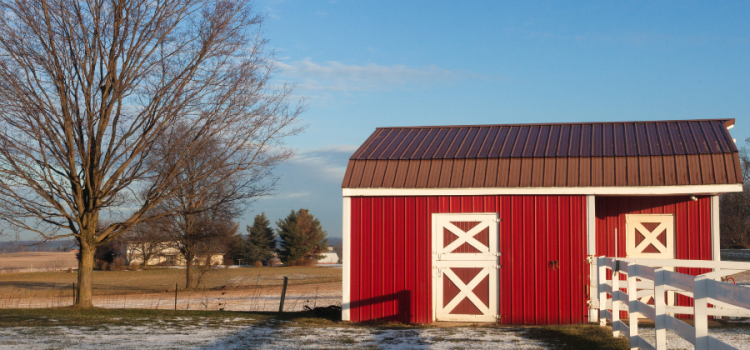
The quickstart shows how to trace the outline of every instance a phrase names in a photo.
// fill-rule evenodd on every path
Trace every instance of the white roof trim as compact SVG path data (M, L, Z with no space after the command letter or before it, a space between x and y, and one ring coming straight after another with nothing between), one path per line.
M345 188L341 190L344 197L367 196L460 196L483 195L712 195L731 192L743 192L743 184L720 184L718 185L659 186L587 187L528 187L506 188L412 188L405 189L393 188Z

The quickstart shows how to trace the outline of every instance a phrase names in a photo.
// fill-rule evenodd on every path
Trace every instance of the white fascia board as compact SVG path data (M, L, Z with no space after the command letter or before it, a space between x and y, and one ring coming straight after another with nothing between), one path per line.
M586 198L586 213L587 235L587 255L596 256L596 244L595 207L595 196L589 194Z
M720 184L716 185L659 186L634 186L612 187L527 187L505 188L423 188L416 189L382 188L342 188L343 197L368 196L460 196L483 195L607 195L622 196L645 195L714 195L722 193L737 192L743 192L742 184Z
M342 214L343 218L342 227L342 278L342 321L351 321L351 298L350 294L351 288L351 198L347 197L344 197Z
M711 236L712 260L717 261L721 261L720 254L720 214L719 207L720 203L718 194L711 198Z
M596 243L595 198L592 194L586 197L586 214L587 236L587 255L592 256L596 256ZM594 261L589 266L590 272L589 293L591 303L598 303L598 270ZM598 313L596 309L590 307L589 312L589 322L593 323L598 322Z

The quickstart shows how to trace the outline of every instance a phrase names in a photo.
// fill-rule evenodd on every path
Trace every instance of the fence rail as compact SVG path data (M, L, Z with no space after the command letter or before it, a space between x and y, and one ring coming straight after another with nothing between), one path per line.
M611 322L614 338L626 333L629 338L631 348L666 350L666 331L669 330L694 345L697 350L710 349L735 349L735 347L718 340L708 334L708 316L721 316L750 317L750 288L725 283L714 280L729 275L750 270L750 263L688 260L646 259L597 257L598 275L598 306L600 310L600 325L605 326L607 320ZM638 334L638 317L645 317L655 322L656 338L656 345L651 344ZM693 307L675 306L665 296L671 293L677 293L693 299ZM710 268L715 271L696 276L669 271L673 267ZM674 313L692 315L694 319L694 327L675 317ZM620 311L628 311L628 326L620 318ZM650 305L640 299L646 297L654 298L654 305ZM619 274L628 275L625 281L620 280ZM611 272L611 279L607 279L607 272Z

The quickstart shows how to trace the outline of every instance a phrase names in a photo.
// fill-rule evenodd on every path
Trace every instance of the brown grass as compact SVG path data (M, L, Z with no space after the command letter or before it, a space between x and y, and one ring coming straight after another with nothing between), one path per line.
M213 269L204 276L200 289L215 290L248 289L260 286L280 286L283 282L283 276L289 276L290 285L308 285L342 281L342 270L338 268L310 267L266 267L257 268ZM181 290L184 286L185 270L170 268L152 268L147 270L131 271L94 271L94 295L113 295L173 292L176 283ZM53 297L59 295L59 288L70 289L77 278L77 273L59 272L10 273L0 274L0 297L22 294L25 298L42 297Z
M543 341L549 344L552 348L559 349L567 349L584 350L588 349L621 350L629 349L629 340L625 337L613 338L611 328L592 324L581 324L579 325L541 326L527 326L528 332L527 337Z

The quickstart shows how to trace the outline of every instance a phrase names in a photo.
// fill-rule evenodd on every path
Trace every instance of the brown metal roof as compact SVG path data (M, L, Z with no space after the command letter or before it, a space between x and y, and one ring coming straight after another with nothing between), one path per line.
M459 188L482 187L575 187L598 186L655 186L742 183L742 178L737 149L726 127L734 124L734 120L685 120L681 121L495 125L378 128L350 158L343 184L343 188Z
M378 128L352 156L351 160L460 159L477 158L511 158L615 156L652 156L725 153L738 151L725 126L733 124L735 120L689 120L683 121L583 123L573 124L537 124L413 127Z

